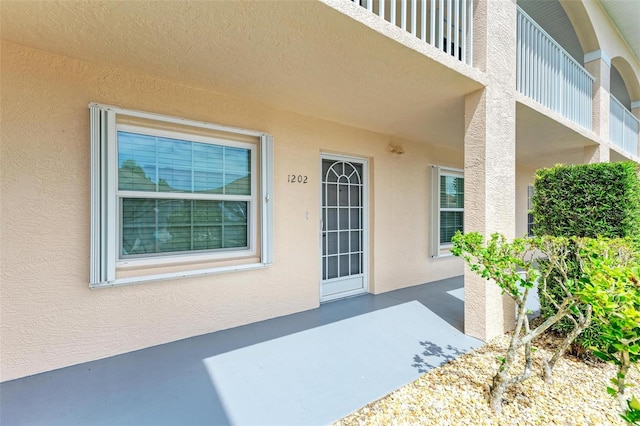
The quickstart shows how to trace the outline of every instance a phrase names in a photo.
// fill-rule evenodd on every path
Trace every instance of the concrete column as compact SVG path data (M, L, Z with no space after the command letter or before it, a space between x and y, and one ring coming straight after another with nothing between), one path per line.
M592 109L592 130L604 140L609 142L609 126L610 104L610 84L611 62L604 52L599 50L585 54L585 68L595 79L593 83L592 94L593 98Z
M640 101L635 101L631 103L631 111L634 116L640 120ZM640 156L640 133L639 131L638 138L638 150L636 154L639 158Z
M515 236L515 184L516 180L515 151L516 11L515 1L480 0L476 4L474 19L474 35L476 43L474 47L475 66L486 72L489 82L485 89L469 95L465 98L465 213L464 226L465 232L477 231L487 236L498 231L510 239ZM513 302L501 293L498 286L477 276L467 268L465 272L465 333L486 341L514 327L515 309Z
M588 146L584 148L584 163L595 163L610 162L610 149L608 143L603 143L603 144Z

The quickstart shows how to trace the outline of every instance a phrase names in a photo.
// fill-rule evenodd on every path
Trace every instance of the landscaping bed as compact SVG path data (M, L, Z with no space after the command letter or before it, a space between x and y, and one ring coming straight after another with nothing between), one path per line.
M546 384L541 377L541 358L550 356L550 348L558 342L549 332L535 345L538 350L534 355L534 372L529 379L507 390L503 403L502 413L498 414L492 411L487 402L488 386L499 365L498 357L503 355L508 343L508 336L502 336L492 340L483 346L424 374L421 378L366 406L337 422L335 426L360 425L492 425L623 425L627 424L619 417L619 407L615 398L607 394L606 389L617 370L615 366L594 360L580 360L568 355L558 362L553 371L553 384ZM633 369L628 375L629 393L640 394L640 378L637 370ZM516 363L515 368L521 370L521 365Z

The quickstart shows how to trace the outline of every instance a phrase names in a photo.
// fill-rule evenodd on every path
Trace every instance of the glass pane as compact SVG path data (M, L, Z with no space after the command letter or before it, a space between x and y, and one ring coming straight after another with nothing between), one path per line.
M350 179L351 179L352 174L353 175L355 171L352 165L348 163L344 163L344 175L348 176L346 177Z
M206 169L223 170L223 154L224 146L200 143L193 143L193 165L195 170Z
M221 209L219 208L221 202L215 202L200 200L194 200L195 206L193 213L193 222L194 226L203 226L222 225L223 218Z
M250 170L250 151L245 149L225 147L224 151L225 183L225 194L245 195L249 195L251 187Z
M464 179L459 177L447 176L441 176L440 185L440 208L464 208Z
M350 251L349 248L349 231L339 232L339 252L342 253L347 253Z
M247 226L243 225L233 225L231 226L224 226L223 231L223 248L247 247Z
M158 252L172 252L187 251L191 250L191 226L178 226L174 225L168 228L164 228L160 231L155 231L164 235L158 248Z
M340 206L345 206L345 207L349 206L349 191L350 189L348 184L344 183L339 185L338 193L339 203Z
M138 191L251 195L251 150L247 149L138 134L127 132L118 132L119 189Z
M345 276L349 276L350 274L350 264L349 255L342 255L340 256L339 265L339 276L343 277Z
M157 214L155 200L132 199L123 201L122 212L122 255L128 255L143 254L149 252L157 252L159 243L164 237L156 233Z
M339 229L343 230L348 229L349 229L349 209L347 208L339 208Z
M351 243L351 251L353 252L362 250L361 249L361 240L360 235L361 237L361 232L359 231L353 231L350 233L351 235L350 239Z
M217 194L221 194L223 191L224 176L222 172L218 171L196 170L194 172L194 192L200 193Z
M338 238L337 233L333 232L329 232L328 234L327 232L327 254L331 255L332 254L337 254L338 252Z
M325 279L330 279L338 277L338 260L337 256L332 256L327 258L327 273Z
M222 248L222 225L214 225L212 226L194 226L193 246L194 250L205 250L218 249Z
M360 221L361 215L361 208L351 208L350 211L351 229L360 229L361 227Z
M333 183L337 182L338 176L333 168L332 168L330 169L329 169L325 172L324 177L326 182Z
M192 143L173 139L161 138L156 139L157 146L156 146L158 173L158 190L164 192L192 192L193 187L192 182Z
M338 209L336 208L327 208L329 209L325 209L327 217L326 220L325 226L326 230L337 230L338 228Z
M350 200L351 206L360 206L360 197L361 187L359 186L353 186L351 189L350 196Z
M155 137L123 132L118 132L118 159L119 169L118 178L119 190L126 190L156 191L156 183L157 181L156 170Z
M360 263L361 255L359 254L352 254L351 257L351 263L350 268L351 266L351 270L350 275L360 274L362 269L361 266L361 261Z
M353 184L357 184L359 185L363 183L362 179L363 173L363 165L361 164L353 164L356 173L351 176L350 181Z
M453 236L457 230L463 231L463 212L440 212L440 244L450 243Z
M124 198L121 202L122 215L121 236L121 256L149 255L161 253L200 250L243 248L248 247L248 202L235 201L156 199L146 199Z
M336 206L337 204L337 185L333 184L325 184L327 185L323 185L327 193L327 201L326 205L329 206Z

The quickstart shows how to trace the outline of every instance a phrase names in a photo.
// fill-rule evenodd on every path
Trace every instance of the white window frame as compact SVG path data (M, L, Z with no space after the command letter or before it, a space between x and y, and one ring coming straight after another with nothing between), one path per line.
M533 227L535 224L533 221L533 204L532 200L534 193L534 185L528 185L527 188L527 221L526 219L527 225L527 236L534 236ZM532 221L529 220L531 214ZM531 229L530 227L531 224Z
M441 227L440 219L442 211L452 211L464 213L464 208L440 208L440 181L443 176L449 176L459 178L464 178L464 170L453 168L434 165L431 165L431 227L430 250L430 257L434 258L439 257L451 256L450 250L453 244L449 243L440 243Z
M91 170L91 214L90 287L95 288L204 275L268 267L272 263L273 241L273 209L272 204L273 182L273 137L267 133L231 127L92 103L88 105L90 111ZM249 232L248 248L223 251L165 254L136 258L120 258L119 199L131 195L130 191L119 191L117 182L118 163L117 130L136 131L143 130L143 134L162 135L196 142L221 143L228 146L240 146L251 149L251 180L252 194L249 202L251 217L248 222ZM258 148L254 145L209 137L148 128L141 126L117 123L118 116L151 120L156 122L180 125L230 134L256 137L259 141L259 160L256 152ZM117 279L116 273L119 268L134 267L159 267L181 263L193 264L193 269L177 272L169 272ZM260 257L258 262L228 266L210 267L210 262L255 256L260 243ZM160 195L156 198L191 198L169 193ZM208 262L209 267L198 266L198 262ZM260 162L259 177L256 173L258 161ZM261 213L258 218L258 206Z

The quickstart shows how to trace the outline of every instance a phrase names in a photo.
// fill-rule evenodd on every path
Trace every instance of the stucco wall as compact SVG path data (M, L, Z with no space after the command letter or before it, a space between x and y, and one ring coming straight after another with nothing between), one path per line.
M392 137L269 108L258 102L241 101L147 76L99 66L6 43L1 48L1 83L0 182L1 348L0 382L6 380L315 307L319 304L319 183L319 156L321 152L341 153L369 158L371 174L370 234L371 238L371 291L378 293L463 273L459 259L428 259L429 164L462 167L462 154L410 141L392 141L405 149L405 155L392 155L387 149ZM94 290L88 290L89 263L89 101L268 132L274 136L275 165L274 224L274 264L268 269ZM308 185L287 184L287 175L293 173L309 175Z

